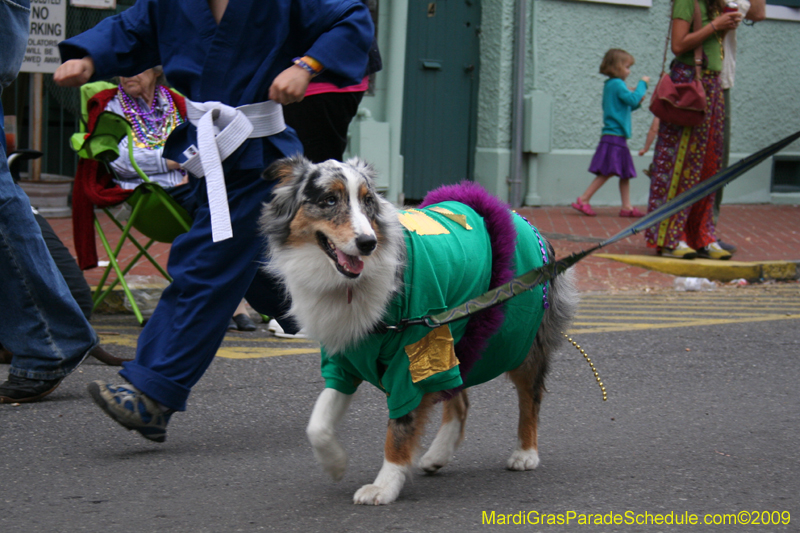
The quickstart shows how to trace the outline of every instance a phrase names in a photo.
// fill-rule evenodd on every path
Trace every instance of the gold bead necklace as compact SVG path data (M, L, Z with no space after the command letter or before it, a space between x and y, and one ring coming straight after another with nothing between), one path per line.
M570 337L565 333L561 332L574 347L580 351L589 365L602 392L603 401L607 401L607 396L606 389L593 363L586 352Z

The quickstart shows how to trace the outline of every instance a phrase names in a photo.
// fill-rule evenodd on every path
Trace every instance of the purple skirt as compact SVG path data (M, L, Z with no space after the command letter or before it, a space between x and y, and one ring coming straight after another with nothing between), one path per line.
M624 137L611 135L603 135L598 146L589 168L589 172L597 175L606 176L617 176L621 178L633 178L637 176L631 154Z

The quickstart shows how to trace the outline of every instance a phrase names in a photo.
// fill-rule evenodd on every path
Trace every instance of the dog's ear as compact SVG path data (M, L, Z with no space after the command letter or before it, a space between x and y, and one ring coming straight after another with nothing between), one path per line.
M276 182L276 186L288 185L298 174L302 175L302 171L298 173L296 171L311 163L301 155L296 156L279 159L270 165L262 174L262 179L269 182Z
M299 193L304 177L312 166L311 162L302 156L294 157L281 159L275 162L263 172L262 178L275 184L270 199L265 203L260 220L261 229L271 240L275 238L281 243L289 236L289 225L300 207L300 197Z
M347 160L345 164L350 166L360 173L369 181L371 186L374 185L377 178L377 172L372 164L358 157L354 157Z
M293 216L291 206L305 175L312 165L310 161L301 155L280 159L271 164L262 174L262 179L274 183L273 190L270 199L267 203L276 216L284 216L288 213Z

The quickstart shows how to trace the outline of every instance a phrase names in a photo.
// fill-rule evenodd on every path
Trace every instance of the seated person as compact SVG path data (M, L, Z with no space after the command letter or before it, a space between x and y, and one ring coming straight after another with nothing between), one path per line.
M132 126L134 147L133 152L136 163L151 181L161 186L193 217L197 207L194 191L188 180L188 175L177 162L163 158L163 148L170 133L187 119L185 101L181 95L166 87L161 67L155 67L132 77L119 77L119 86L98 93L88 102L89 126L93 125L101 111L108 111L125 117ZM110 177L114 184L125 191L131 191L143 182L134 168L128 156L128 138L124 137L119 144L120 157L109 164L114 172ZM228 328L243 331L253 331L257 328L250 318L243 300L235 311Z
M193 217L196 206L187 175L177 162L162 158L164 144L171 131L185 121L185 105L183 97L166 87L161 67L155 67L132 77L119 77L119 87L105 106L105 110L125 117L132 126L134 145L133 152L136 163L151 181L160 185ZM143 181L132 166L128 153L128 140L126 136L119 144L120 157L111 163L115 176L113 180L121 189L134 190Z
M190 185L176 162L168 162L161 157L166 139L171 131L185 120L186 112L185 100L182 96L158 83L160 74L160 66L130 78L121 78L119 86L97 92L87 103L87 131L92 132L102 111L109 111L126 117L131 124L134 141L134 158L151 180L165 188L168 193L192 215L196 207ZM142 181L134 171L129 159L127 137L120 144L120 157L109 166L92 159L79 159L73 190L73 230L78 263L82 270L97 267L97 258L93 212L95 206L104 207L117 205L125 201Z

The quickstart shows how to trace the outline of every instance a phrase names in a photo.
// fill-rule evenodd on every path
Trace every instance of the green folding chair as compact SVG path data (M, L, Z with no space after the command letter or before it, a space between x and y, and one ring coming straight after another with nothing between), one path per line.
M128 138L128 156L134 169L143 181L126 201L132 208L128 221L121 221L106 207L101 207L111 221L123 232L113 248L95 215L94 224L110 262L104 272L93 295L93 311L119 283L128 299L139 324L143 325L145 321L124 277L143 256L150 261L160 274L171 283L172 279L166 271L147 251L154 242L172 243L177 236L188 231L192 223L191 216L161 186L151 181L135 162L133 154L134 143L131 125L124 117L110 112L102 112L99 116L93 131L87 136L85 131L74 134L70 140L72 147L81 158L98 160L106 165L120 157L119 143L124 137ZM137 255L125 266L120 265L119 256L126 239L138 249ZM82 106L85 114L86 104L93 94L107 87L98 84L88 90L82 89ZM133 227L147 238L148 242L143 245L130 233ZM116 273L116 279L104 289L106 281L112 270Z

